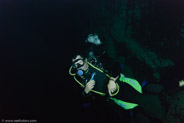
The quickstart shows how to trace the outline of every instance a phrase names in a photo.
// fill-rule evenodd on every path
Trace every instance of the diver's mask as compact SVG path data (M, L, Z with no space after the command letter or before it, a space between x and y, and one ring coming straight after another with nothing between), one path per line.
M72 66L74 66L72 67L78 70L77 73L80 77L81 76L84 74L84 70L80 69L80 68L84 66L84 61L84 59L78 59L74 61ZM83 63L81 65L80 63L74 64L75 63L80 60L81 60L83 61Z

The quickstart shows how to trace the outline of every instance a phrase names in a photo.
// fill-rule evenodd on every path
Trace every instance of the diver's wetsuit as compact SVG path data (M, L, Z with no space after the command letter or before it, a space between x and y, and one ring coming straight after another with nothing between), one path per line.
M82 77L78 76L76 76L77 80L83 85L82 87L84 88L86 84L90 79L93 73L95 72L96 73L95 77L94 75L95 85L93 89L92 90L95 90L98 95L100 91L100 95L107 97L110 99L114 100L114 102L120 106L125 109L133 109L137 106L138 106L144 110L144 112L145 112L158 119L162 119L163 115L161 104L158 96L157 96L150 94L142 94L142 92L138 91L132 86L122 81L119 80L121 80L120 78L116 81L119 87L119 88L118 92L116 89L116 91L112 97L109 96L107 86L109 81L109 77L103 72L101 72L97 69L90 65L89 64L89 69L87 73L85 73ZM84 94L86 93L83 91L83 95L87 96L93 94L95 93L92 91L88 94ZM129 103L131 104L126 104ZM134 81L136 81L135 79ZM122 102L123 100L123 104ZM104 94L101 94L102 93ZM128 106L125 106L126 105Z
M87 72L81 77L77 77L78 80L85 86L87 82L91 79L92 74L95 73L96 75L94 76L95 84L94 88L92 89L98 92L104 93L104 95L109 96L108 90L107 86L110 78L105 74L109 74L107 73L102 72L97 69L96 70L93 66L89 65L89 68ZM118 98L116 99L122 100L128 102L134 103L138 103L139 99L137 97L141 95L141 93L140 93L131 87L129 84L122 82L118 79L117 79L116 83L119 85L117 85L119 89L118 88L118 92L117 93L117 89L113 96L113 98ZM91 91L90 93L92 93Z
M103 96L114 101L116 104L127 110L130 109L134 109L137 105L141 108L147 113L158 119L162 119L163 115L161 107L161 104L158 96L152 95L148 95L142 94L142 88L139 83L139 82L133 79L131 80L139 85L141 89L136 90L138 89L135 86L130 84L132 82L125 82L124 79L118 78L116 82L118 84L118 88L115 92L111 98L109 95L107 86L110 78L110 77L114 77L120 76L120 64L114 63L111 58L111 60L110 60L106 57L100 57L100 59L96 60L101 63L94 63L91 61L89 61L89 67L88 71L82 76L79 76L74 73L73 75L75 80L81 85L81 87L85 88L86 83L90 80L93 73L95 72L96 74L94 77L95 85L93 89L87 94L83 91L82 95L89 97L90 95L94 95L96 97L94 94ZM72 66L70 70L72 71Z
M84 74L83 79L81 79L82 84L86 85L86 83L90 80L93 73L95 73L94 79L95 83L95 85L93 89L94 90L105 93L107 92L107 88L108 80L109 78L103 73L90 66L89 67L88 72Z

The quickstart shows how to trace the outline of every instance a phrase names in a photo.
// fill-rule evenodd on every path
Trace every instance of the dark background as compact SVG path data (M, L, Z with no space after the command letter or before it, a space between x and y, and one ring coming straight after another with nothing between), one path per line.
M54 122L58 121L62 121L69 116L64 113L71 112L68 114L74 114L75 110L72 110L74 103L70 101L75 100L75 92L72 96L72 84L69 84L68 69L71 63L71 50L73 46L71 42L75 39L75 32L73 29L74 25L71 7L72 1L46 1L26 0L24 1L20 0L16 1L10 0L0 1L0 43L1 59L0 63L1 65L0 90L1 94L0 109L0 119L35 119L39 122L44 121L50 121Z
M0 69L1 73L0 80L0 94L1 98L0 105L0 118L3 119L19 119L37 119L39 122L44 121L52 122L57 121L81 121L81 114L83 115L81 108L79 92L72 78L68 74L68 69L71 64L71 58L76 47L80 48L80 44L84 41L88 34L96 31L100 34L104 31L95 30L95 26L100 25L107 18L104 15L102 22L98 22L98 10L103 2L99 1L88 1L82 0L78 1L70 0L51 0L53 1L43 0L38 1L36 0L0 0L0 55L1 57L0 62L1 66ZM134 33L133 37L137 39L139 43L147 46L160 55L159 57L169 58L174 62L181 59L183 56L183 38L177 36L183 23L182 4L177 3L179 0L174 4L169 2L166 5L165 1L155 2L154 7L150 9L151 14L145 15L139 21L139 23L132 21L134 29ZM128 52L128 55L125 52L121 53L118 42L114 40L113 41L116 45L116 49L119 55L125 55L125 57L128 61L130 66L132 65L132 70L137 70L137 67L144 65L144 62L139 60L135 60L137 66L130 61L136 57L124 47L124 50ZM142 80L144 79L153 78L152 72L149 72L145 75L145 71L154 69L146 66L142 69L142 73L137 71L132 74ZM111 1L106 1L106 8L111 15L116 12L116 8L111 10ZM164 46L165 50L157 45L166 40L161 40L165 35L167 38L167 45ZM177 48L170 42L175 42L175 39L181 41L179 46ZM93 9L97 12L96 14L90 14ZM150 42L144 42L144 40L150 40ZM129 6L131 10L131 0ZM150 32L146 32L145 30L151 30ZM167 19L172 20L170 23ZM179 53L179 57L175 55ZM143 73L146 77L146 78L143 77Z

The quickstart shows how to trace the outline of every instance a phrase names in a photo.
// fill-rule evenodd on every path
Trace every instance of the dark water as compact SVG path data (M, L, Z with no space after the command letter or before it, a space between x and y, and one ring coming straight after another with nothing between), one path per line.
M86 38L88 34L96 32L104 39L106 39L105 43L112 42L115 46L115 52L118 59L121 55L126 60L125 65L129 66L125 72L129 76L134 77L142 81L146 79L150 81L160 83L161 78L160 71L166 72L163 66L152 59L148 61L135 53L129 46L128 48L129 43L120 39L130 36L127 40L134 39L143 47L149 50L144 52L152 52L156 54L159 62L165 59L169 59L174 65L183 58L184 28L183 2L178 0L174 2L168 1L148 1L150 2L141 1L137 3L133 0L128 2L121 0L113 1L93 0L88 1L82 0L78 1L70 0L57 0L49 1L23 0L25 1L2 0L0 3L0 50L1 58L0 62L1 66L0 89L1 94L0 113L0 119L36 119L40 122L46 121L50 122L59 121L64 122L64 120L82 122L82 115L85 115L85 109L81 109L80 94L72 79L68 74L68 69L71 64L71 58L74 53L75 49L81 48L81 44ZM87 111L89 115L94 116L94 119L98 119L100 114L102 114L100 121L107 121L108 114L105 106L100 109L90 109L93 111ZM118 27L113 31L113 27L125 24L122 28L126 30L124 37L115 36L122 34ZM124 2L126 3L126 16L121 18L123 9L121 8ZM114 46L106 46L110 55L113 55ZM139 14L130 14L135 12L136 10ZM127 33L132 30L131 36ZM154 68L151 63L156 63ZM90 120L89 116L84 120ZM130 26L131 24L131 30L128 30ZM92 113L99 112L95 115ZM137 7L141 7L137 11ZM173 66L169 64L167 67ZM99 103L99 107L103 105ZM144 53L148 56L151 55ZM121 21L127 21L122 23ZM154 76L156 73L157 77Z

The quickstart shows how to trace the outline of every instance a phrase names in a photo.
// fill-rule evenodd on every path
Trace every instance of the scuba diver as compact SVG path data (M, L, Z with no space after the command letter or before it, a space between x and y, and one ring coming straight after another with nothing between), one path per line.
M74 76L74 79L83 87L85 86L84 90L85 94L87 94L91 91L98 94L103 95L105 95L106 91L108 91L108 94L111 95L117 90L117 86L115 82L119 77L120 67L119 69L119 64L110 58L105 51L103 51L101 44L102 44L100 40L96 34L90 34L87 39L86 42L91 42L90 44L86 44L91 46L86 46L89 48L87 52L76 52L76 53L72 59L72 65L69 72L70 72L70 75ZM104 87L104 84L107 84L107 88ZM92 89L95 87L95 88L93 91ZM109 70L111 71L107 71L107 69ZM97 51L98 49L98 52L95 52ZM74 71L74 73L71 72ZM80 81L78 80L79 78L80 80ZM94 50L95 48L95 51L93 51ZM101 61L103 62L98 62Z
M103 97L108 101L111 101L121 107L125 110L132 111L132 110L136 113L137 110L141 110L147 116L156 119L156 122L163 122L164 120L165 110L163 105L163 101L160 98L164 96L161 93L162 87L157 94L147 93L143 93L143 89L141 85L137 80L130 78L125 77L121 72L120 68L120 64L109 57L102 47L102 43L96 34L90 34L85 42L92 47L85 47L90 49L87 51L77 52L72 59L72 65L69 70L69 74L73 76L75 81L83 88L82 95L85 97L90 98L88 97L99 95ZM160 87L160 85L156 85L152 87ZM180 85L184 84L181 80ZM101 51L100 53L95 51ZM138 120L134 122L139 122Z
M121 74L120 63L119 63L111 58L107 55L106 51L104 51L102 42L100 40L96 34L90 34L87 39L86 42L87 46L85 52L83 51L76 52L73 58L72 59L72 65L69 70L69 74L73 76L75 81L83 88L82 95L86 97L88 97L92 95L99 95L105 97L106 100L109 100L114 102L121 107L126 110L133 109L138 106L138 104L139 96L142 95L142 88L138 81L134 79L128 78Z

